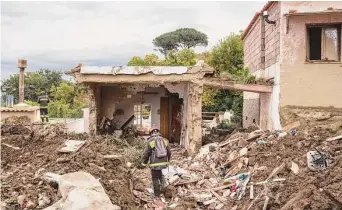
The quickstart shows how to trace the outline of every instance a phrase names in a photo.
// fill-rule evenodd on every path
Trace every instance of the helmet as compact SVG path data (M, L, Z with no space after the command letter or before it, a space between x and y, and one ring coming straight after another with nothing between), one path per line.
M160 131L156 125L154 124L153 124L149 131L149 134L152 135L154 133L159 133Z

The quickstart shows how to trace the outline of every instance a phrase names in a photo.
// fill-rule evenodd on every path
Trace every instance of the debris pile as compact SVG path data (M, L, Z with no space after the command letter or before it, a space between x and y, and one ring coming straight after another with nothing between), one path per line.
M333 136L330 130L319 128L299 128L300 124L296 123L287 128L287 132L283 131L273 132L257 130L250 133L238 132L231 135L223 142L206 144L200 149L199 153L192 157L185 157L179 154L173 155L172 165L163 172L168 185L165 193L166 201L170 208L189 209L195 208L202 209L290 209L294 208L301 209L330 209L341 208L342 203L342 165L341 161L342 141L342 136ZM152 192L148 185L145 190L135 191L134 195L149 203L148 195Z
M62 125L36 124L38 125L6 125L7 130L2 129L1 151L1 182L2 186L1 195L1 209L39 209L48 207L52 205L62 198L63 194L58 193L58 186L55 182L50 182L44 179L44 174L50 172L62 175L75 172L83 171L89 173L99 180L112 203L126 209L136 209L139 204L135 203L133 194L130 189L131 171L139 161L143 146L143 141L131 139L128 143L125 139L119 139L112 136L100 136L92 137L82 134L67 135ZM129 145L132 142L134 146Z

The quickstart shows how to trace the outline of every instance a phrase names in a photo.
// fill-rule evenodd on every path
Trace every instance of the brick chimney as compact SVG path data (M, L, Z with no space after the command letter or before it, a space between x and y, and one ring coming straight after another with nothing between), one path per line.
M24 71L27 66L27 60L19 59L18 62L18 68L20 69L19 80L19 104L24 103Z

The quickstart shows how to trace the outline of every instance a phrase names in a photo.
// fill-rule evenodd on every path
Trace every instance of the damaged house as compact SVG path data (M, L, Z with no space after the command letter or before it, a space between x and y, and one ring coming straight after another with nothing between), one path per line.
M267 98L271 99L272 87L265 85L251 85L241 84L222 78L215 78L213 69L200 60L196 65L191 67L167 66L153 66L149 67L125 66L118 67L106 66L102 67L92 66L88 66L80 64L66 73L74 75L76 82L87 87L89 95L89 130L90 134L98 134L99 126L103 117L114 118L119 128L134 124L139 130L141 135L148 135L149 128L154 125L160 128L162 136L167 138L172 142L177 142L185 148L191 153L197 150L201 147L202 133L202 99L203 87L206 86L217 88L254 92L259 93ZM270 109L270 103L265 103L264 107L261 107L260 111ZM267 121L259 123L264 127L267 127Z
M242 37L244 44L244 64L250 71L258 77L262 77L267 80L274 79L272 106L281 108L286 106L307 107L329 107L342 108L342 79L341 46L342 1L331 2L295 1L282 1L280 2L270 1L254 17L244 32ZM243 119L243 126L247 127L252 124L254 120L258 121L265 116L261 115L255 107L259 107L263 103L264 97L257 93L244 92ZM271 114L274 121L273 126L277 129L281 128L279 117L279 111L275 109Z

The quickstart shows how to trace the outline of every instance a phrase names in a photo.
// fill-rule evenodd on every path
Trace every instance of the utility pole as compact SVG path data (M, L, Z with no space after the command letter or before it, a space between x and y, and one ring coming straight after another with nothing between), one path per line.
M24 71L27 66L27 60L21 59L19 59L18 62L18 68L20 69L19 80L19 104L24 103Z

